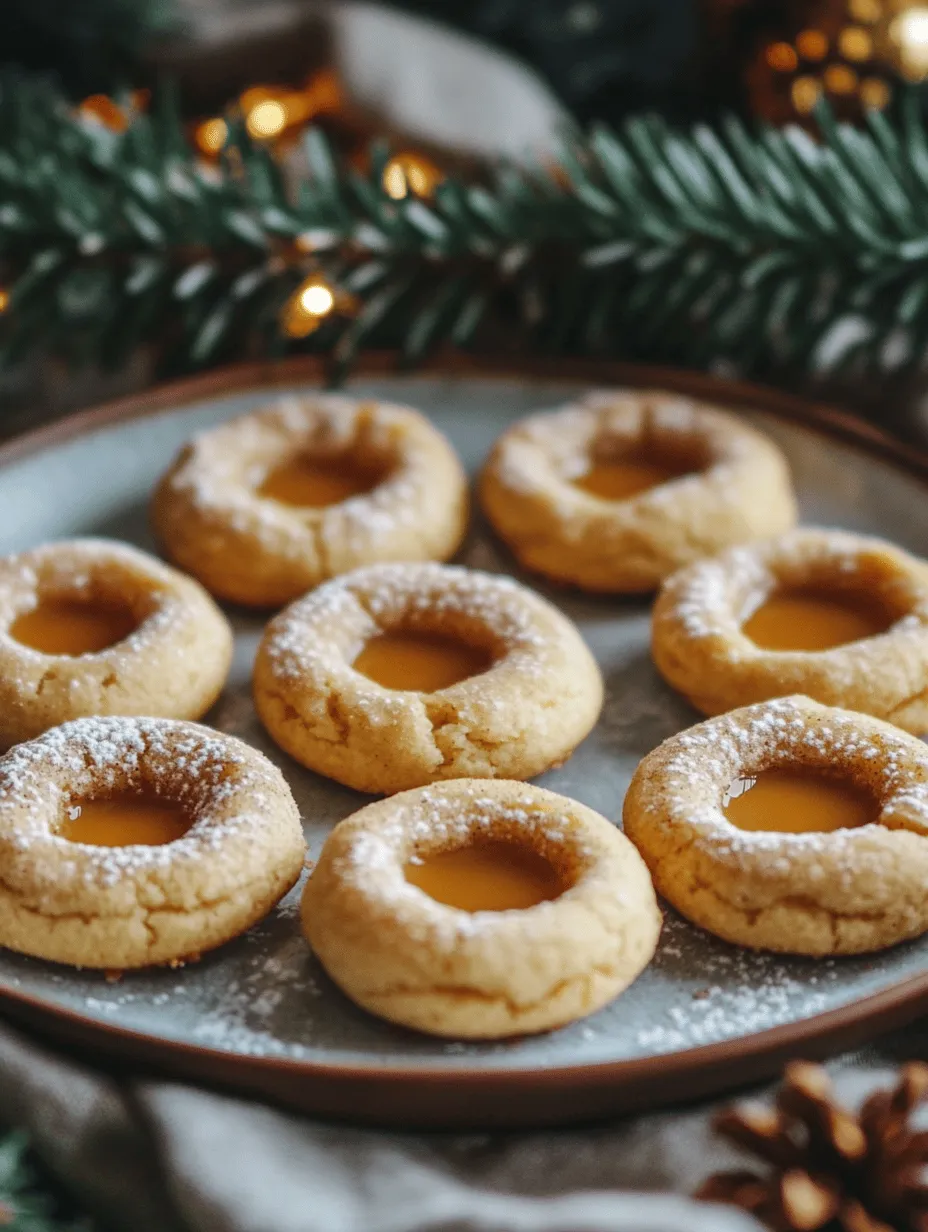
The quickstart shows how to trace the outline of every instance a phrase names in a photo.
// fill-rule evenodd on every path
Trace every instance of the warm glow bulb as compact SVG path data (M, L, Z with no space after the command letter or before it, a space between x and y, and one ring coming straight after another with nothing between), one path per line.
M383 187L388 196L395 200L400 200L406 197L408 190L407 177L401 162L396 158L392 158L383 170Z
M891 99L891 91L889 85L880 78L865 78L860 85L859 93L862 101L866 107L877 109L884 109Z
M899 47L903 73L911 79L922 79L928 72L928 7L920 6L901 12L891 25L891 35Z
M858 82L857 72L845 65L839 64L832 64L825 70L824 81L828 90L837 94L847 94L852 93L856 90Z
M791 95L793 103L797 111L802 114L807 114L813 111L821 95L821 84L816 78L805 76L796 79L792 84Z
M318 283L311 283L302 290L299 295L299 304L303 311L312 316L320 317L326 315L332 310L335 301L334 296L330 288L324 284Z
M273 99L268 99L257 103L249 110L246 121L246 126L250 135L257 139L265 139L274 137L283 131L287 123L287 116L286 109L280 101Z
M5 312L9 306L10 298L9 292L4 288L0 288L0 313Z
M850 0L849 10L854 19L862 22L873 23L877 22L881 15L881 5L879 0Z
M793 72L798 66L798 58L794 49L788 43L780 42L769 45L766 50L767 63L776 71L787 72Z
M228 126L223 119L215 117L205 121L198 125L195 134L195 139L198 146L202 151L208 154L218 153L224 146L228 136Z
M801 56L809 60L821 60L828 54L829 40L823 32L813 29L809 29L801 32L796 39L796 46Z
M873 44L871 36L864 30L859 27L848 27L841 31L838 41L839 50L844 57L850 60L859 62L869 60L873 53Z
M901 14L893 24L893 34L897 41L904 46L928 44L928 7L917 7L908 10Z

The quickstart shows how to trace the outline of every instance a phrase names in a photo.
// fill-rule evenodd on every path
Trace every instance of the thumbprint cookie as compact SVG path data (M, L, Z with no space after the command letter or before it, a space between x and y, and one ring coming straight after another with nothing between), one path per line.
M306 936L329 975L358 1005L388 1020L444 1037L495 1038L553 1029L598 1010L626 989L652 959L662 923L648 871L630 842L608 820L574 800L520 782L461 779L407 792L368 806L335 827L303 892L302 915Z
M268 625L258 651L254 675L254 701L262 722L278 745L306 767L364 792L392 793L440 779L464 777L528 778L564 761L594 725L602 706L603 688L599 669L575 626L550 603L510 579L457 567L434 564L373 565L329 582L284 610Z
M654 607L651 652L661 674L701 712L710 715L772 697L801 693L821 702L873 715L917 734L928 731L928 565L883 540L833 530L799 529L766 542L737 548L687 568L667 581Z
M796 505L786 460L773 442L735 415L665 393L618 391L595 394L562 410L534 414L514 424L498 440L483 471L480 497L492 525L523 565L554 580L595 592L644 592L654 590L668 574L698 558L731 545L778 533L796 523Z
M290 399L201 433L183 448L156 489L152 509L154 527L169 556L220 598L251 606L279 606L294 599L326 579L372 562L444 560L454 554L466 530L468 500L466 476L448 441L418 411L390 404L317 395Z
M727 940L746 947L812 956L869 953L919 935L928 929L928 757L922 741L874 717L824 706L805 697L788 697L752 705L706 721L667 740L641 762L633 778L624 806L624 829L649 866L658 891L693 922Z
M211 707L221 692L232 658L232 633L227 621L204 589L196 582L141 551L124 544L98 539L56 541L0 560L0 749L29 739L62 722L82 716L115 714L197 719Z
M306 852L298 811L283 776L262 754L240 741L193 723L166 719L111 717L77 719L18 746L0 760L0 945L33 956L73 965L114 970L182 962L233 938L262 918L299 877Z

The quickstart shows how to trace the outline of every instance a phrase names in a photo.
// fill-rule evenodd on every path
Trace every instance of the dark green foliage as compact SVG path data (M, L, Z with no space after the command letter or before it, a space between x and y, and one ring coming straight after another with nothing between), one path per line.
M7 1232L93 1232L90 1224L63 1212L61 1205L48 1191L42 1177L38 1173L29 1158L25 1136L19 1133L14 1133L0 1139L0 1226Z
M175 28L175 5L173 0L3 0L0 4L0 64L11 64L54 75L72 95L78 96L104 90L124 81L132 65L144 52L151 39Z
M726 360L745 373L780 379L829 371L900 370L919 362L928 336L928 137L914 96L893 122L874 112L862 130L837 124L826 109L820 113L821 145L799 130L750 129L737 119L680 133L652 114L632 119L615 132L601 127L565 147L559 172L499 166L481 184L448 177L431 201L392 201L380 187L387 150L375 148L366 175L341 167L321 133L305 134L302 166L283 167L236 128L219 168L198 165L167 93L123 135L80 123L48 89L22 77L7 77L0 96L0 261L13 298L0 327L0 362L10 364L38 345L73 359L117 364L138 345L156 345L164 368L178 369L297 348L323 350L344 367L361 345L399 345L414 360L439 344L610 356L705 367ZM333 316L308 338L294 342L282 336L277 314L290 293L315 268L356 299L356 313Z

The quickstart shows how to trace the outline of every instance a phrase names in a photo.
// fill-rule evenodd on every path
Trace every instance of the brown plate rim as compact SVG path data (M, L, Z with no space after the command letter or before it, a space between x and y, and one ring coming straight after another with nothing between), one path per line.
M539 1068L325 1062L243 1055L168 1039L93 1019L0 983L0 1005L13 1017L97 1057L127 1058L157 1072L174 1071L254 1093L313 1112L381 1123L439 1125L561 1123L627 1107L669 1102L750 1081L773 1071L787 1055L821 1055L831 1048L858 1045L883 1030L912 1020L928 1003L928 969L852 1004L751 1034L650 1057ZM719 404L760 410L853 445L928 483L928 454L903 444L837 408L764 387L685 371L592 360L474 359L457 355L439 358L408 373L399 369L393 353L365 355L354 375L416 375L471 378L512 378L660 388ZM188 408L192 403L228 394L306 381L325 382L325 361L313 356L280 361L241 364L165 384L69 416L0 444L0 467L119 421ZM497 1100L539 1090L575 1096L548 1113L539 1111L536 1100L498 1108ZM391 1106L398 1085L416 1091L410 1106L394 1115ZM441 1103L449 1086L476 1098L453 1105ZM288 1090L287 1079L305 1080Z

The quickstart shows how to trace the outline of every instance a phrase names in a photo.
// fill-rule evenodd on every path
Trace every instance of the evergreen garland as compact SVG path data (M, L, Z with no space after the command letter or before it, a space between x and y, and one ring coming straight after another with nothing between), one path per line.
M566 144L557 169L495 166L480 183L449 174L430 200L389 198L381 183L389 151L376 145L364 174L339 164L322 133L309 130L301 141L306 167L285 166L230 118L230 138L218 164L205 167L193 151L169 91L121 134L78 118L49 87L24 75L0 80L0 274L11 295L0 325L0 364L10 365L38 346L72 359L116 365L138 346L156 347L163 371L297 349L326 351L342 369L362 345L400 346L411 361L440 344L605 356L703 367L725 360L743 373L779 380L820 372L881 373L918 364L928 341L928 136L915 95L907 97L895 120L873 111L862 129L836 123L826 106L819 111L820 143L800 129L752 128L734 117L679 132L653 114L632 118L615 131L600 126ZM336 309L307 337L293 339L280 325L286 301L315 270L336 291Z

